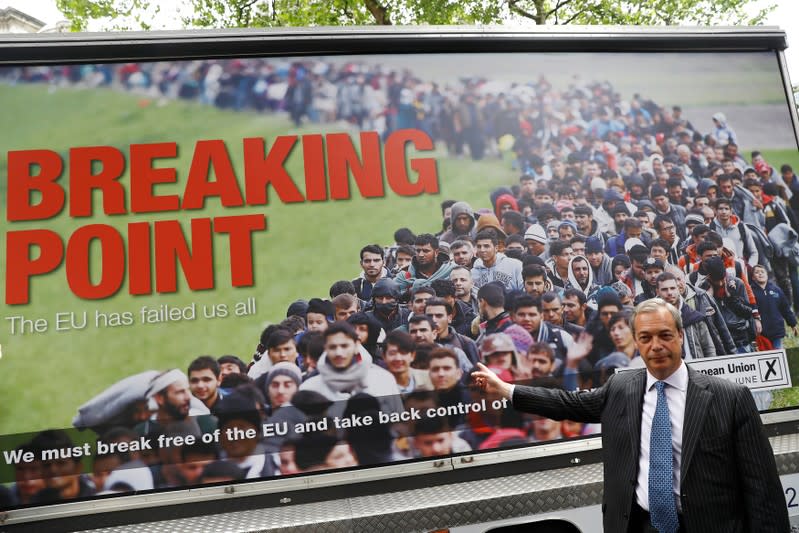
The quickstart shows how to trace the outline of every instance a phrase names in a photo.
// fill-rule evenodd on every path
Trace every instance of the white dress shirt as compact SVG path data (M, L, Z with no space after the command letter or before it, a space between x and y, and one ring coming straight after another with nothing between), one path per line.
M673 453L673 489L678 510L682 508L679 497L680 491L680 476L682 441L683 426L688 380L687 366L682 362L677 370L670 376L664 380L667 385L664 389L668 406L671 424L671 433ZM655 384L658 380L647 369L647 377L641 422L639 467L636 490L636 500L639 506L649 511L649 496L648 492L651 427L657 404L657 391Z

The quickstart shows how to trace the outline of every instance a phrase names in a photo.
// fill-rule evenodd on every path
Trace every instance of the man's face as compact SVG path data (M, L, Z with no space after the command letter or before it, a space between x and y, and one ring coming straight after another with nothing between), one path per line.
M787 169L781 173L782 176L785 181L789 184L791 183L793 179L793 175L794 175L792 170L787 170Z
M618 313L621 309L616 305L607 305L599 309L599 314L600 320L606 329L613 314Z
M733 194L733 184L731 180L725 180L719 182L718 187L722 195L727 198L731 198Z
M721 204L716 207L715 213L718 219L722 224L727 225L731 219L732 212L730 206L726 204Z
M673 244L675 240L676 236L676 227L674 223L670 221L661 221L658 231L660 237L665 240L671 244Z
M452 250L453 259L456 264L467 268L471 266L471 263L474 256L474 250L471 245L467 245Z
M659 275L663 273L663 269L656 267L650 267L645 270L645 279L652 287L656 287L656 280Z
M718 249L711 249L703 252L701 256L701 261L705 261L710 258L719 256L719 252Z
M279 362L288 362L293 363L296 361L298 353L294 341L290 339L284 343L268 349L268 355L272 363L275 364Z
M344 333L336 333L325 338L325 351L328 362L335 368L341 370L348 368L352 362L357 351L358 347L357 343Z
M552 371L553 362L547 354L537 353L532 352L528 354L527 358L531 365L532 378L540 378L550 376Z
M643 228L635 227L631 227L624 230L627 237L628 238L632 238L641 239L642 229Z
M358 341L362 344L366 344L368 341L369 333L369 329L368 325L364 324L354 324L353 326L355 330L358 337Z
M676 280L663 280L658 285L658 296L669 303L676 306L679 300L680 294L679 288Z
M732 161L728 161L724 160L726 161L722 161L722 169L725 174L731 174L735 169L734 163ZM721 192L724 192L723 188Z
M284 375L278 375L273 378L268 387L268 393L270 405L274 408L290 403L291 400L298 389L297 383L289 377Z
M591 230L592 221L592 217L589 215L580 213L582 214L575 214L575 222L577 225L579 231L584 235Z
M322 332L326 330L329 324L326 318L323 314L318 313L308 312L306 316L307 331L312 332Z
M457 298L462 298L470 295L473 285L473 281L470 272L463 269L458 269L451 272L450 279L455 286L455 293Z
M650 252L650 256L656 259L663 261L665 265L667 258L667 251L660 246L653 246Z
M554 257L555 265L560 269L566 269L570 260L574 255L572 247L566 247L561 253L561 254Z
M543 243L529 239L526 241L528 248L528 252L533 255L539 255L543 253L546 249L546 245Z
M537 207L545 205L551 205L553 201L552 196L548 193L540 192L535 195L534 202Z
M476 255L485 263L491 263L494 261L497 251L496 247L491 240L478 240L476 244Z
M631 267L635 278L641 280L645 280L645 275L644 266L643 262L633 259L631 262Z
M563 306L560 299L556 298L549 302L542 301L542 314L545 321L555 325L559 325L562 324L563 316Z
M237 374L241 373L241 369L237 364L233 363L220 363L220 376L219 378L220 384L224 377L230 374Z
M361 261L362 268L366 277L370 279L375 279L379 277L382 272L383 264L383 259L379 254L367 252L364 252Z
M603 259L604 253L600 251L601 252L595 252L587 253L586 256L590 265L594 268L598 268L601 264Z
M69 492L74 492L75 487L79 482L79 478L81 471L81 465L80 461L76 461L72 458L60 458L58 459L43 461L44 484L49 488L56 489L62 493Z
M415 245L416 257L417 261L420 266L426 266L435 264L436 254L436 250L429 244L422 245Z
M389 371L393 374L403 374L409 371L410 365L414 358L414 353L401 351L399 347L392 344L388 344L384 354L384 359Z
M700 197L695 199L694 204L696 208L700 209L705 207L709 207L710 201L710 199L706 196L702 197Z
M433 329L427 321L421 321L421 322L409 324L409 333L417 343L423 342L434 343L435 339L435 333Z
M589 281L590 268L586 260L576 260L572 262L572 270L575 277L577 281L581 287L586 287Z
M429 306L426 310L426 314L432 318L436 326L436 337L438 338L447 336L451 316L447 315L446 307L438 305L439 306Z
M534 194L536 188L534 180L530 179L528 180L521 180L520 185L521 195L527 197L532 197Z
M452 436L450 432L441 432L443 433L415 435L414 440L414 445L421 457L433 457L452 454Z
M615 223L617 227L622 227L622 226L624 222L628 217L627 213L621 212L617 212L613 214L614 222Z
M679 185L669 186L668 191L670 198L676 202L679 202L682 198L682 187Z
M508 251L515 250L519 252L524 253L525 251L525 246L520 243L516 242L511 242L513 243L507 244L505 249L506 253Z
M427 300L431 299L433 296L432 294L425 292L419 292L413 296L411 307L412 310L415 315L425 314L426 304Z
M653 198L653 203L658 211L663 212L668 211L669 207L669 201L666 195L661 195Z
M442 357L430 360L429 374L435 390L449 390L457 385L462 376L462 371L456 361L451 357Z
M759 185L752 185L748 187L748 189L756 199L762 202L762 187Z
M521 326L530 333L539 331L541 320L541 314L537 307L532 306L530 307L520 307L514 312L512 318L515 323Z
M337 321L344 321L358 311L358 304L356 300L350 307L344 308L336 308L335 317Z
M200 477L201 477L204 467L212 462L215 458L213 454L204 454L192 453L186 457L185 461L177 464L176 466L180 476L185 484L192 485L198 483Z
M396 255L396 264L400 270L408 266L412 261L412 256L406 253L402 252L398 252Z
M545 292L546 286L544 277L540 276L536 276L534 277L528 277L524 279L524 289L526 293L535 296L539 296Z
M562 303L563 309L563 316L567 322L578 322L584 315L584 306L580 304L579 299L575 297L565 296Z
M659 309L658 311L639 314L635 317L634 332L636 345L645 363L647 368L654 377L660 380L665 379L678 369L682 362L683 333L678 330L674 318L666 309Z
M219 380L211 369L192 370L189 375L189 384L192 395L204 402L213 399L216 394L219 383Z
M566 225L558 228L558 232L560 240L569 241L575 236L574 229L570 226Z
M156 395L157 401L161 407L165 410L168 415L175 419L185 419L189 413L191 394L189 388L188 383L176 382L170 385L160 393Z
M568 220L575 221L575 215L573 210L571 209L564 208L561 212L561 220Z
M576 255L580 255L585 256L585 243L583 242L576 241L572 243L572 249L574 254Z
M493 368L510 369L512 367L513 359L513 352L495 352L485 357L486 362L486 366Z

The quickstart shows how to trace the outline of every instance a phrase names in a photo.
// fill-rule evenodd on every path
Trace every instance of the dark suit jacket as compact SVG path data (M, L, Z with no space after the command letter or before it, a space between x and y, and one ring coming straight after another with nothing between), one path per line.
M762 424L750 391L744 387L690 369L683 426L680 499L686 533L782 532L790 531L787 509L772 449L762 429ZM639 461L641 415L647 371L640 369L613 375L603 387L590 391L574 392L536 387L515 386L512 401L515 409L552 418L602 424L604 480L603 513L604 530L609 533L622 533L627 531L631 508L634 501Z

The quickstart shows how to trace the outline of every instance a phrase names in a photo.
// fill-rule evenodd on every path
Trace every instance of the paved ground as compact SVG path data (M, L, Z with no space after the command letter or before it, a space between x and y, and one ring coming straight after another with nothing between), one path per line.
M735 131L739 138L738 143L740 147L746 150L751 150L760 148L771 149L780 149L797 148L797 142L792 132L789 112L786 106L774 105L756 105L742 106L727 105L719 107L694 107L684 106L684 116L690 120L700 131L709 132L713 127L711 119L712 115L719 111L724 112L730 125Z

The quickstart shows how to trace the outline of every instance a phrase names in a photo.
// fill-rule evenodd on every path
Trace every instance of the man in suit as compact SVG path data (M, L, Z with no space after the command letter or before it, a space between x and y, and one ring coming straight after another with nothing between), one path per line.
M611 533L624 532L784 532L790 529L785 501L772 451L750 392L745 387L688 369L682 360L683 328L679 311L662 299L654 298L637 305L632 318L634 339L647 368L614 374L603 387L590 391L576 392L507 384L482 364L471 376L485 392L501 394L509 398L515 409L551 418L602 424L604 479L603 521L605 531Z

